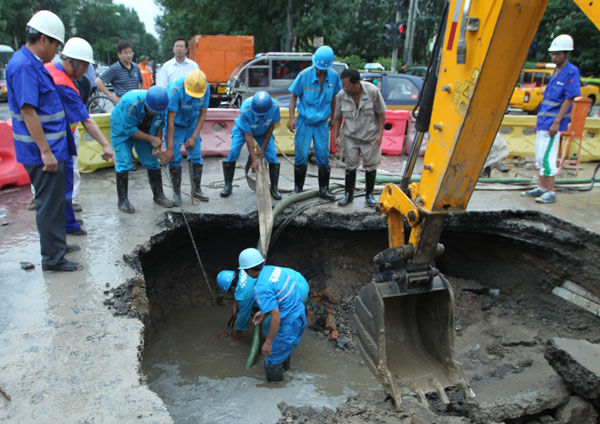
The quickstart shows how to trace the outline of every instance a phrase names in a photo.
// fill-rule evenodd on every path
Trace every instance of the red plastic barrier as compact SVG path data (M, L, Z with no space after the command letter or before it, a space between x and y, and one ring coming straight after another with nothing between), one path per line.
M29 184L30 180L24 166L16 161L16 154L13 141L12 124L12 120L0 121L0 188L9 185L13 185L20 186Z
M407 123L410 116L410 112L405 110L386 110L386 118L383 136L382 147L382 154L389 155L403 155L404 140L406 132Z
M406 140L404 148L405 154L409 155L412 148L413 143L416 132L415 123L415 119L411 114L407 127L407 131ZM418 156L424 156L427 145L428 139L428 133L425 133Z
M239 109L209 108L207 114L207 116L201 131L202 145L202 156L217 156L226 157L230 151L231 145L231 136L234 125L234 121L237 117L239 113Z

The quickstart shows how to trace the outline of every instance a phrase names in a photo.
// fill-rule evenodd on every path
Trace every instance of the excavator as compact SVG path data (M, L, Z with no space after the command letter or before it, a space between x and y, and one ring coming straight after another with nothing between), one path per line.
M442 402L449 403L445 388L452 387L462 389L468 398L473 395L461 366L454 358L454 296L450 284L435 266L435 258L444 252L444 247L439 242L445 217L451 213L463 213L466 209L499 127L533 39L549 0L449 0L445 5L417 109L416 124L417 131L400 185L386 184L379 200L376 211L387 215L389 248L374 256L376 273L372 281L362 288L355 300L355 320L360 349L368 366L394 400L397 407L401 408L403 395L416 395L424 404L427 393L436 393ZM600 0L574 0L583 11L600 30ZM427 131L429 136L419 183L410 183L423 137Z

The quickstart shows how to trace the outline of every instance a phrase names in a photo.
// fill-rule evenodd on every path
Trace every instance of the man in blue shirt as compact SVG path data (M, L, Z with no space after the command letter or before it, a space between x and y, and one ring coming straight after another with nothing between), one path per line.
M97 125L91 118L76 86L75 81L83 76L87 70L90 63L94 64L93 57L93 51L91 45L81 38L75 37L67 41L61 53L61 61L57 63L49 63L45 65L53 80L60 98L64 106L68 122L74 135L78 134L78 123L81 122L86 129L103 147L102 159L107 160L112 159L112 149ZM66 233L85 236L85 231L81 229L80 224L76 221L72 204L72 196L74 189L74 168L79 165L73 161L78 157L73 155L66 162Z
M134 52L132 44L125 40L120 40L117 45L117 53L119 60L113 64L95 80L98 89L111 99L116 105L122 96L129 91L136 89L143 89L143 78L138 66L133 61ZM115 93L110 92L105 84L111 84Z
M229 270L224 270L219 273L217 277L217 284L222 291L227 293L234 289L234 300L232 314L236 319L236 328L233 334L233 339L239 339L242 332L247 330L249 319L253 308L255 304L254 290L256 279L249 276L244 270L240 270L238 275L235 271Z
M320 46L313 56L313 65L300 72L289 88L291 94L289 108L289 129L296 132L294 143L295 147L295 158L294 177L295 185L294 194L302 191L307 170L307 161L312 139L314 142L314 148L319 168L318 176L320 197L329 200L334 200L335 196L328 192L330 171L329 158L329 131L332 127L331 118L335 113L336 94L343 88L338 74L331 68L335 54L329 46ZM298 119L295 118L295 110L298 103Z
M81 269L81 264L66 259L65 254L72 249L66 244L65 217L65 163L76 151L63 106L51 76L42 64L51 61L64 41L64 26L60 18L50 11L42 10L32 16L26 27L26 44L18 51L14 53L8 64L6 72L9 106L12 116L14 144L18 162L23 164L35 188L36 212L36 219L40 240L43 270L74 271Z
M549 50L553 62L556 68L548 85L544 91L544 95L537 114L536 137L535 155L536 159L536 166L539 170L539 179L537 187L521 194L531 197L535 197L536 202L543 203L552 203L556 202L555 187L555 176L557 172L556 164L560 137L560 132L567 130L570 119L570 113L574 98L580 95L580 73L577 67L571 64L568 59L573 48L573 38L565 33L558 36L553 40Z
M264 155L268 161L271 186L270 192L273 199L280 200L281 196L278 190L278 184L280 168L276 153L275 142L273 135L274 125L280 121L279 103L275 100L265 91L259 91L254 96L247 99L243 102L233 130L231 147L228 157L223 163L223 168L225 185L220 194L221 197L228 197L232 191L232 184L236 162L239 158L242 146L247 145L253 168L258 172L258 158ZM255 153L254 140L258 143L259 149Z
M266 316L270 314L271 320L270 327L261 351L267 358L265 362L265 371L268 382L275 382L282 381L284 371L289 369L292 351L298 346L306 326L306 310L304 305L309 289L306 279L298 272L288 268L264 265L264 259L259 251L253 248L248 248L241 252L239 258L239 268L247 273L251 278L256 278L255 289L255 298L260 311L254 317L252 322L256 325L263 321Z
M153 154L160 155L163 129L165 124L168 101L168 96L166 91L163 87L155 86L147 90L134 90L125 94L111 113L110 124L111 141L115 156L115 164L118 201L118 208L125 213L135 213L135 209L128 200L128 174L132 167L132 150L134 146L142 165L147 169L149 181L155 203L167 208L173 207L173 203L167 199L163 192L160 162Z
M182 170L181 168L182 156L180 148L184 146L188 153L188 158L192 164L192 197L208 202L209 198L201 191L201 180L203 168L203 159L201 153L201 130L205 121L210 97L210 91L205 74L200 70L195 70L184 77L180 77L168 84L167 91L169 98L166 129L167 135L166 139L167 147L164 160L170 160L169 169L174 195L174 206L181 206L181 194L180 190Z

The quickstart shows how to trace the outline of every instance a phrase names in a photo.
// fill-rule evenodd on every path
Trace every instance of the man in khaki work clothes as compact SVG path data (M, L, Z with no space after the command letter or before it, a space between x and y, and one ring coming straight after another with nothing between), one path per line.
M344 161L346 166L345 181L345 197L338 202L338 206L344 206L353 201L356 178L356 171L359 165L361 152L363 156L363 168L366 172L366 204L370 207L376 206L377 202L373 194L376 176L376 169L380 162L382 137L384 128L386 107L382 96L378 88L370 82L360 81L360 74L354 69L346 69L341 73L342 89L337 95L334 127L333 134L336 147L340 149L339 133L343 118L343 127Z

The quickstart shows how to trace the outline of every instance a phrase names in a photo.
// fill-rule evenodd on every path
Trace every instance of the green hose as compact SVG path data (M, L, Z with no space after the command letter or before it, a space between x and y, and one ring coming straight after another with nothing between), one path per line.
M273 209L273 220L286 208L292 204L301 201L306 200L319 195L319 189L293 194L281 200ZM246 360L245 365L246 368L251 368L254 364L258 355L260 344L262 324L254 327L253 335L249 354ZM340 184L333 184L329 186L330 190L342 187ZM257 247L260 251L260 240ZM265 252L260 252L264 254L265 256Z
M478 183L493 183L516 184L533 184L533 178L479 178ZM590 178L556 178L555 183L559 185L582 184L590 183L593 180ZM400 177L376 176L376 183L392 183L399 184L402 178ZM411 182L420 182L420 176L411 176ZM365 177L361 177L356 180L365 183ZM600 182L600 177L596 177L594 181L596 182Z
M262 323L255 326L253 333L251 346L250 351L245 363L245 368L249 369L253 366L257 358L259 350L261 335L262 327Z

